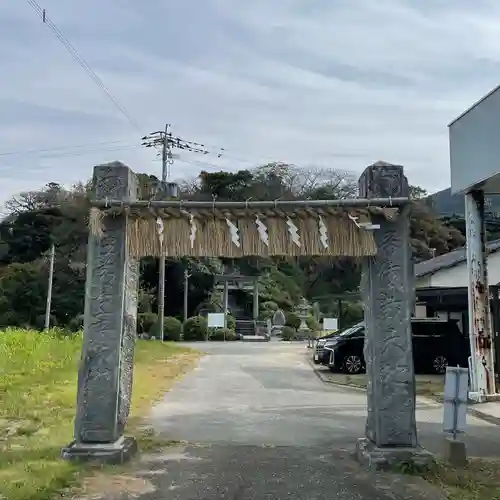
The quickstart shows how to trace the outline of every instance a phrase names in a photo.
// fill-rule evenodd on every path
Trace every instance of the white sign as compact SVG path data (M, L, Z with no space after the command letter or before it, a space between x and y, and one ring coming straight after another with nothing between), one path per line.
M209 329L210 328L224 328L225 326L225 314L223 313L208 313L207 320Z
M467 368L453 367L447 367L445 379L444 398L444 411L443 424L444 432L453 434L455 438L457 433L464 433L466 428L466 423L468 396L469 376L469 372Z
M324 319L323 317L323 330L326 331L337 331L338 329L338 319L336 318L329 318L325 317Z

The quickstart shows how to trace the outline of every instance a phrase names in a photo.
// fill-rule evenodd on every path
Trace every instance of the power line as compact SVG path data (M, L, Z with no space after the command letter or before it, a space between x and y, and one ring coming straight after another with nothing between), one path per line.
M126 146L121 146L117 148L111 148L91 149L83 151L69 152L64 152L57 154L50 154L40 156L39 159L54 159L66 157L70 157L79 156L97 153L102 152L107 152L122 151L123 149L127 149L136 148L140 145L124 145Z
M128 141L122 140L118 140L114 141L104 141L95 143L83 144L81 145L63 146L48 148L35 149L0 152L0 157L5 156L14 156L28 154L48 153L55 152L59 152L73 149L92 148L96 146L102 146L115 144L121 144ZM125 145L122 147L131 147L126 145Z
M34 0L27 0L28 3L41 18L43 23L47 25L76 61L87 73L119 110L130 122L136 129L140 130L139 125L115 96L111 92L106 86L98 75L94 71L57 27L46 14L46 10L41 8L39 4Z

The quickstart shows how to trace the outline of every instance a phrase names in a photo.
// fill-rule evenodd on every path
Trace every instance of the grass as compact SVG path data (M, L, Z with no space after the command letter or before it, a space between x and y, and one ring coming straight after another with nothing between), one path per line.
M0 444L0 500L50 500L54 493L77 484L86 468L60 460L60 448L72 442L75 411L77 373L82 341L81 336L63 337L53 333L47 334L17 329L9 329L0 333ZM137 345L134 370L134 384L131 413L127 433L137 435L139 439L139 446L144 445L147 449L158 444L152 435L144 432L140 428L141 417L147 414L153 402L172 386L176 379L194 366L200 354L173 344L148 341L139 341Z
M444 489L447 494L448 500L500 500L500 464L496 461L492 461L477 459L469 460L469 464L463 468L455 468L445 464L438 464L436 468L423 475L426 480Z
M439 398L442 394L444 390L444 376L438 375L419 375L421 374L415 376L416 382L416 391L418 395L425 396L432 398ZM367 374L362 374L350 375L339 373L332 373L327 370L322 370L322 376L328 381L343 385L362 388L366 388L367 384Z

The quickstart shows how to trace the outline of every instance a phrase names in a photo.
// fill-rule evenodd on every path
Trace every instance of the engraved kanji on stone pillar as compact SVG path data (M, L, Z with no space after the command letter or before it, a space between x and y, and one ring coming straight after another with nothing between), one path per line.
M408 206L401 208L397 218L389 221L382 217L372 217L372 222L380 224L380 229L373 231L377 247L377 255L364 259L361 287L364 307L366 333L364 353L368 380L367 392L368 412L365 438L358 443L358 457L360 445L364 455L370 455L368 460L390 461L396 457L382 458L382 448L397 448L416 449L418 445L415 412L416 401L412 346L411 319L414 301L414 289ZM366 168L359 180L359 195L364 198L382 198L409 197L408 183L401 166L378 162ZM370 453L370 448L379 450L376 460Z
M85 295L84 338L78 381L77 407L75 425L75 441L63 451L63 458L93 459L98 458L108 461L123 461L125 455L136 447L134 440L123 438L124 428L129 414L132 386L133 358L136 334L138 275L138 262L129 256L127 236L128 215L106 216L103 220L103 230L100 236L89 235L87 254L87 271ZM110 199L128 201L136 201L138 188L136 177L128 167L118 162L94 167L93 194L96 199Z

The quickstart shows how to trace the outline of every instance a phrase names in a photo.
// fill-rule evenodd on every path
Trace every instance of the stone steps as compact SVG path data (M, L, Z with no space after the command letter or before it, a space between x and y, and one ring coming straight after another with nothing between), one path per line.
M259 335L254 335L243 335L242 340L242 341L247 342L268 342L270 339L267 337Z

